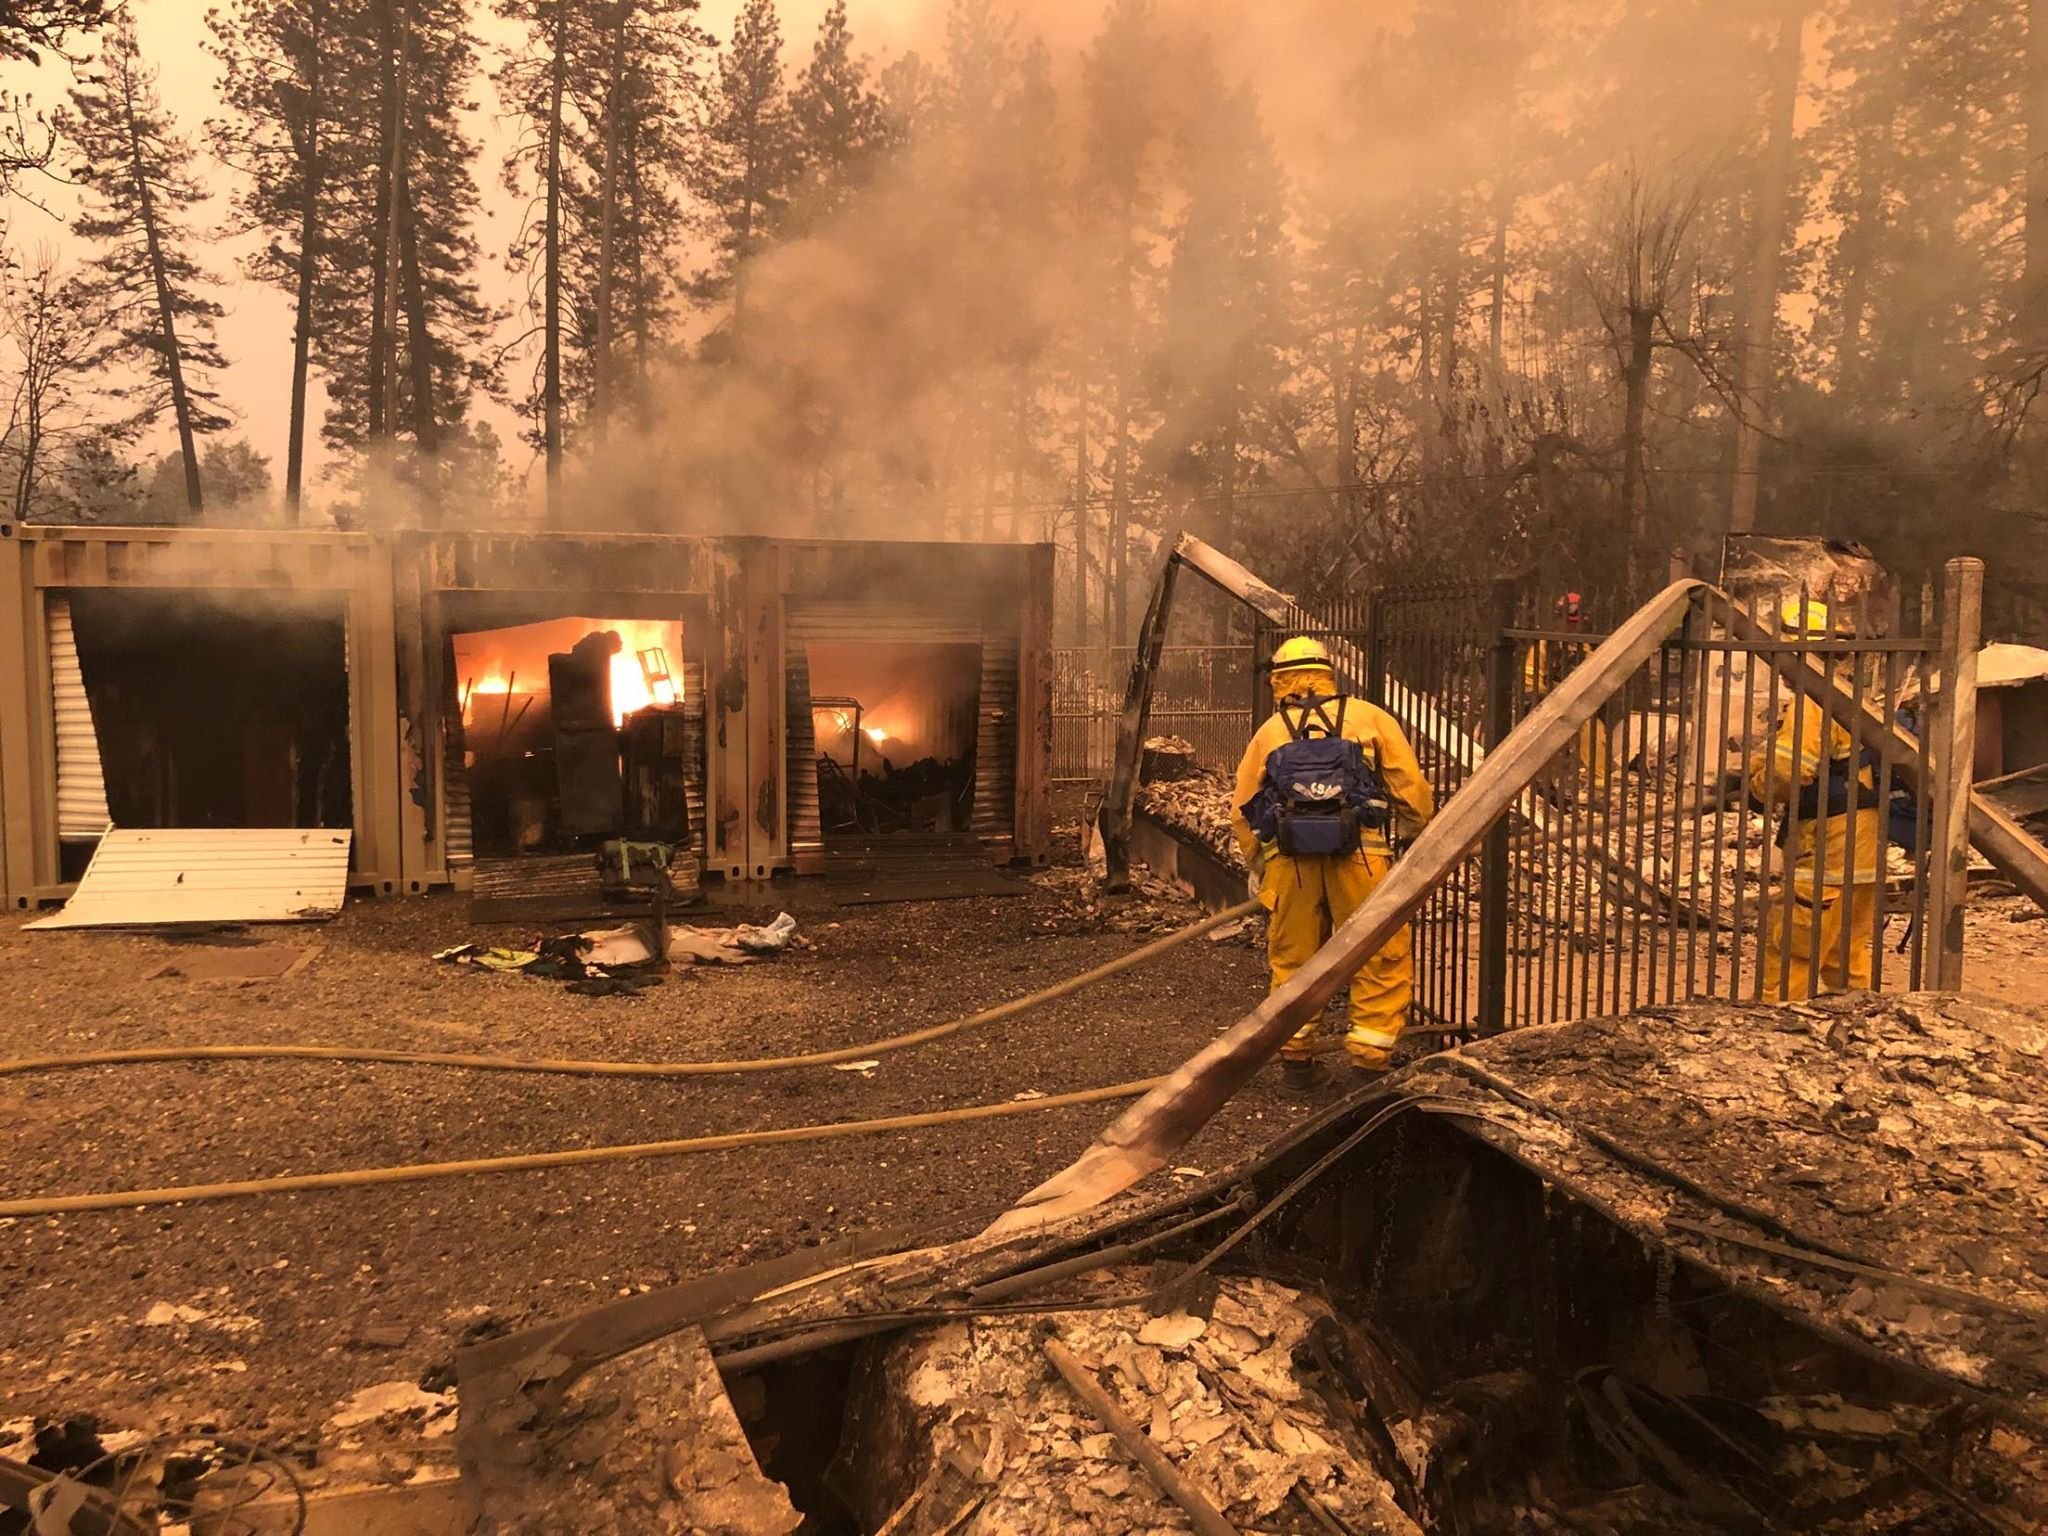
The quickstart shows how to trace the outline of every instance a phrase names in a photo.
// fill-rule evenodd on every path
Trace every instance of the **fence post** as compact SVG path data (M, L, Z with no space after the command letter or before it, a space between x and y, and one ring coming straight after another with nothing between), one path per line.
M1935 941L1933 987L1938 990L1958 991L1963 983L1964 915L1967 902L1970 797L1974 765L1978 659L1981 629L1984 564L1980 559L1965 557L1947 561L1944 572L1944 600L1939 664L1942 683L1935 714L1932 757L1936 783L1930 929Z
M1508 814L1497 819L1485 836L1481 856L1477 1033L1482 1037L1500 1033L1506 1028L1507 956L1510 832ZM1517 646L1509 631L1514 627L1517 586L1512 578L1500 578L1492 584L1488 620L1490 639L1484 670L1485 704L1482 746L1491 753L1512 731Z

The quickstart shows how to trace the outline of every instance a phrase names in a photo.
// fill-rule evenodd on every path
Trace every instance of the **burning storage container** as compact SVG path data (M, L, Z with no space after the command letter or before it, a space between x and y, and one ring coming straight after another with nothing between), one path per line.
M587 879L596 845L612 837L666 843L682 867L727 881L823 871L834 849L885 847L929 858L934 840L988 862L1042 861L1049 841L1051 557L1046 546L797 541L644 535L72 528L0 524L0 866L10 907L63 897L105 826L353 827L353 884L383 893L486 883L545 888L548 860Z

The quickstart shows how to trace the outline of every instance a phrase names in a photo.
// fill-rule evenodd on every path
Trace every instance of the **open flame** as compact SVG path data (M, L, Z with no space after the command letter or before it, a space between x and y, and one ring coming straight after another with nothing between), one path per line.
M509 703L515 714L519 707L505 696L545 692L548 686L548 655L569 651L583 636L608 630L618 634L623 646L610 660L610 689L614 724L622 724L627 715L653 704L670 705L682 702L680 623L659 620L612 620L577 617L455 636L456 661L466 725L477 717L479 700L492 700L487 721L502 718Z

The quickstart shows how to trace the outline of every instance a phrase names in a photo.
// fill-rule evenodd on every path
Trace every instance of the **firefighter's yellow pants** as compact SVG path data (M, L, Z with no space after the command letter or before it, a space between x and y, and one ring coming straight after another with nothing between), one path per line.
M1870 884L1821 887L1817 893L1801 882L1794 882L1789 905L1782 885L1772 892L1762 925L1760 995L1770 1000L1800 1000L1812 995L1870 988L1876 933L1877 886ZM1844 922L1848 924L1847 966L1844 970L1842 949Z
M1269 910L1268 947L1272 988L1283 986L1367 897L1392 865L1387 854L1360 851L1346 856L1309 857L1272 853L1267 863L1260 897ZM1356 1065L1382 1069L1405 1026L1412 994L1412 946L1410 929L1405 925L1363 964L1350 983L1347 1051ZM1311 1023L1281 1048L1282 1058L1304 1058L1310 1053L1316 1027Z

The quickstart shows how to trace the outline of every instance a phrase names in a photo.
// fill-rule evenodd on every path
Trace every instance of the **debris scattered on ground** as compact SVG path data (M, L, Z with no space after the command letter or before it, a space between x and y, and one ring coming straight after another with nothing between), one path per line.
M341 1430L355 1429L378 1421L416 1415L421 1419L426 1435L445 1434L454 1428L455 1393L453 1388L443 1392L428 1392L409 1380L394 1380L364 1388L347 1399L328 1420L331 1427Z
M156 1328L204 1328L227 1333L249 1332L260 1327L258 1320L245 1314L228 1312L211 1312L197 1306L157 1301L138 1320L142 1326Z
M534 939L530 949L463 943L434 953L435 961L567 982L572 993L594 996L631 994L662 983L655 965L655 944L651 924L637 923L621 927ZM667 959L670 966L705 964L739 965L805 945L793 917L783 912L768 924L713 928L672 925L667 930Z
M1044 931L1062 936L1105 931L1144 936L1167 933L1196 920L1203 914L1199 904L1178 887L1135 868L1130 892L1114 894L1103 892L1099 875L1085 870L1064 868L1044 872L1035 878L1039 888L1055 897L1059 906L1039 919L1038 926Z
M512 1462L478 1465L471 1431L465 1430L462 1448L477 1498L478 1520L472 1529L490 1536L550 1536L573 1531L582 1536L788 1536L804 1523L784 1487L762 1473L701 1331L686 1328L658 1342L581 1374L558 1390L537 1394L526 1415L543 1431L534 1437L532 1453Z
M797 940L797 924L791 915L783 911L769 924L716 928L670 925L667 934L667 959L677 965L701 963L740 964L788 950ZM588 964L612 968L645 964L654 958L650 928L638 924L580 935L589 942Z

